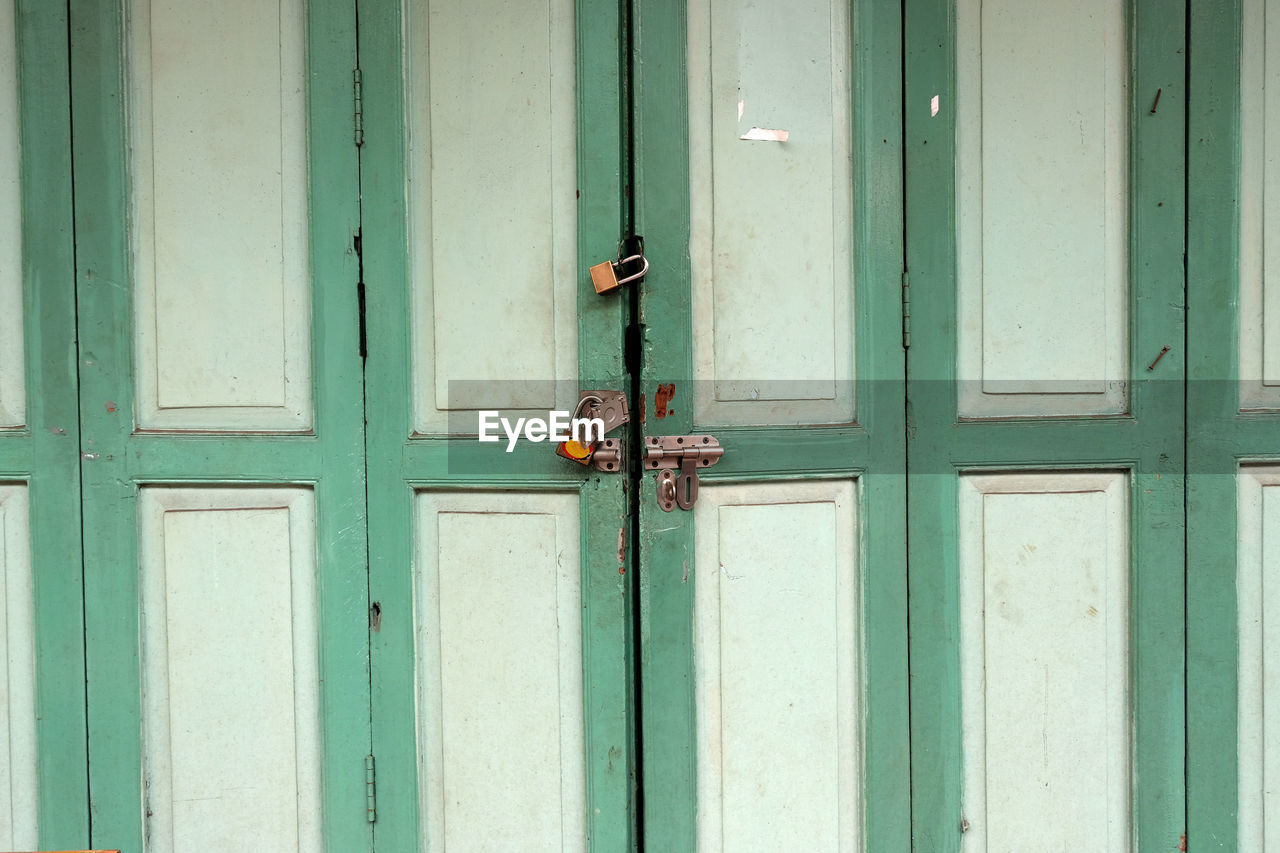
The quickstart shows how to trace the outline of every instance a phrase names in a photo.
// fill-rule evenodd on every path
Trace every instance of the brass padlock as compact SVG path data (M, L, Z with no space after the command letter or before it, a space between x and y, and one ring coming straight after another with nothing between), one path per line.
M640 279L646 274L649 267L649 261L641 254L635 254L616 261L607 261L590 267L590 273L595 291L599 294L606 294L618 289L622 285ZM618 279L618 267L636 260L643 262L639 271L622 279Z

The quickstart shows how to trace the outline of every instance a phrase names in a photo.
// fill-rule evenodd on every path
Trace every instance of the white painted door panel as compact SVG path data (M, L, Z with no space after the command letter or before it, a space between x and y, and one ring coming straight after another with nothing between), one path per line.
M129 100L137 369L137 422L142 428L212 430L306 430L312 425L304 16L303 0L262 3L255 0L201 4L167 0L133 0L129 5Z
M965 852L982 853L1070 849L1120 852L1130 849L1130 788L1129 615L1128 476L1122 473L1027 473L964 475L960 480L961 689L963 718Z
M432 853L465 850L573 851L586 849L585 781L579 500L577 494L512 492L425 492L417 498L415 598L421 809L424 848Z
M1239 320L1240 404L1244 410L1272 410L1280 408L1280 58L1280 0L1243 0L1241 75L1240 286Z
M0 428L20 426L25 423L25 382L24 378L21 240L20 149L18 111L17 49L13 0L0 0L0 117L5 117L0 123Z
M577 229L575 66L575 18L572 0L487 0L464 3L438 0L407 5L410 259L413 299L413 381L415 430L423 435L475 430L475 417L458 419L451 430L449 412L481 409L546 410L554 404L571 409L577 398L571 382L577 376Z
M142 487L139 502L147 852L196 851L235 853L246 850L321 851L319 678L315 516L314 495L306 488Z
M848 423L854 419L854 297L852 259L851 65L848 4L826 0L770 4L701 1L689 6L689 142L695 422L702 424Z
M35 850L37 838L37 775L34 620L27 489L25 485L0 484L0 850Z
M1112 413L1125 411L1128 340L1128 75L1125 4L1117 0L1065 3L1016 0L960 0L957 6L957 105L937 103L935 115L954 108L957 121L958 365L960 415L970 417Z
M695 505L694 628L697 717L698 849L704 853L751 851L852 851L860 849L861 784L858 709L861 703L857 498L852 480L828 481L739 485L703 485Z
M1245 853L1262 853L1275 847L1280 836L1280 466L1245 466L1238 474L1237 599L1239 603L1238 735L1239 809L1239 849Z

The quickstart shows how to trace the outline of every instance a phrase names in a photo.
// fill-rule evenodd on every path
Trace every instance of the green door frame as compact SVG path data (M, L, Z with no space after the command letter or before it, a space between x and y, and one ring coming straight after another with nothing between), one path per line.
M912 345L908 352L911 677L913 838L919 851L961 850L963 775L961 733L957 527L958 473L970 470L1121 470L1129 472L1132 519L1130 688L1134 730L1132 807L1135 850L1176 849L1185 830L1183 565L1184 342L1183 229L1185 8L1180 0L1131 0L1128 9L1130 65L1130 413L1115 417L958 420L955 362L957 350L955 162L956 30L953 0L928 0L908 6L906 22L906 246L912 293ZM1166 345L1170 349L1153 371L1146 368ZM931 100L940 94L941 111L931 115ZM1151 110L1159 90L1159 110Z
M124 3L74 0L70 6L72 109L75 127L76 271L78 298L84 502L87 683L92 844L141 851L144 837L139 632L138 526L136 508L140 486L151 484L297 484L315 488L317 541L323 830L327 848L336 851L372 850L372 835L366 809L365 757L369 752L367 606L362 381L357 303L358 261L352 240L359 226L358 162L352 135L352 77L355 66L355 4L344 0L312 0L307 7L309 205L315 428L311 434L136 433L134 429L132 268L128 227L129 192L124 79Z
M83 609L80 561L79 433L76 371L70 117L66 8L33 0L17 0L15 14L19 92L21 243L27 427L0 431L0 482L25 482L29 489L31 560L34 594L39 842L43 848L82 847L88 840L87 753L84 704Z
M854 268L858 379L856 424L827 427L721 427L694 423L689 390L664 420L648 419L644 434L714 433L726 451L722 460L700 477L705 483L786 481L807 478L857 478L860 484L861 576L863 692L863 843L868 851L907 851L910 828L907 686L904 372L901 305L902 251L901 9L897 3L852 3ZM692 389L690 218L685 4L674 0L639 0L634 4L635 230L643 235L651 267L640 285L642 331L641 392L655 399L659 384ZM645 476L638 491L640 525L639 582L645 845L654 850L694 850L697 836L696 755L692 584L683 581L694 554L693 513L659 511L654 478Z
M413 495L422 489L553 490L578 492L581 501L583 622L582 627L588 838L591 851L632 850L635 843L633 745L630 699L626 566L618 563L620 535L625 535L628 515L625 477L581 468L553 454L549 445L521 442L510 455L468 437L426 436L414 434L411 383L411 313L406 199L406 98L401 3L383 0L359 3L365 142L360 152L367 332L366 392L369 493L370 599L380 607L380 626L369 638L372 651L372 725L379 784L376 844L383 851L418 850L422 822L434 817L420 814L413 608ZM579 388L628 389L623 357L625 300L595 294L587 267L615 254L623 225L624 26L621 3L577 4L578 356Z
M1280 417L1274 412L1240 412L1237 379L1240 375L1241 129L1242 104L1241 77L1243 3L1237 0L1215 3L1190 0L1191 83L1189 124L1188 241L1188 462L1187 621L1188 643L1188 842L1198 851L1239 849L1238 694L1239 636L1237 576L1237 483L1242 462L1280 460Z

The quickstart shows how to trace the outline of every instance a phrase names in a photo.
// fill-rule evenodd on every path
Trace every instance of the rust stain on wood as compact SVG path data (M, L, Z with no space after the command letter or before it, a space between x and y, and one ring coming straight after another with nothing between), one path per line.
M660 419L664 418L673 411L669 409L668 405L675 395L675 384L659 384L655 393L655 414Z

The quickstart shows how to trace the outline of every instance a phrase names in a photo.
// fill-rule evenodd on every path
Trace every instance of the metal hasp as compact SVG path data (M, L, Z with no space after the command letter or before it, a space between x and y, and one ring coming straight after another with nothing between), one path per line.
M617 473L622 470L622 445L619 439L602 438L606 434L629 421L629 410L626 395L620 391L598 390L580 391L580 399L573 413L573 418L600 419L603 425L602 435L589 445L583 445L573 440L564 442L556 449L558 455L605 472Z
M677 506L685 510L691 509L697 498L699 481L697 470L709 467L717 463L724 453L717 439L708 435L693 435L689 436L668 436L648 437L646 441L644 466L648 469L659 471L657 478L657 495L660 508L669 513Z
M600 418L603 423L603 434L607 434L617 427L629 422L629 408L626 395L621 391L598 390L580 391L580 400L573 414L574 418Z

